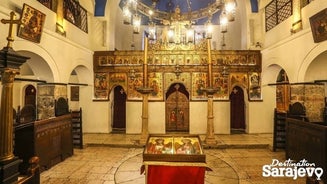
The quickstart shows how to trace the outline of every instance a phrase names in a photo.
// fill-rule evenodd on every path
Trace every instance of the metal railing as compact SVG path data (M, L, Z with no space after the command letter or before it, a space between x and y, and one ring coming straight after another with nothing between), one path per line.
M74 0L64 0L64 7L63 5L64 11L64 17L65 19L79 28L83 31L87 33L88 33L87 15L87 11L80 5L78 1ZM57 8L58 0L36 0L38 1L42 4L50 9L55 12L57 11Z
M266 32L270 30L288 18L292 15L292 0L272 0L265 8L265 24Z

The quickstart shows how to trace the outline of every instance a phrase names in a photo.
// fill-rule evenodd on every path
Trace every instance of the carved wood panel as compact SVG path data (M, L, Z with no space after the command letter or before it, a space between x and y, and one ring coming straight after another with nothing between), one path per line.
M180 84L175 84L173 87L175 88L175 92L171 93L167 98L166 103L166 131L169 132L188 132L189 130L189 100L187 96L179 90Z

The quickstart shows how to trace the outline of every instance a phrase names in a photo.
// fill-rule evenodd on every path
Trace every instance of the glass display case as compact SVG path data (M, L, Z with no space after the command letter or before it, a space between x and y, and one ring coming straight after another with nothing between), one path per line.
M185 135L186 136L180 135L150 135L146 144L143 154L143 161L154 161L177 162L201 162L205 163L205 155L202 148L201 143L199 136Z

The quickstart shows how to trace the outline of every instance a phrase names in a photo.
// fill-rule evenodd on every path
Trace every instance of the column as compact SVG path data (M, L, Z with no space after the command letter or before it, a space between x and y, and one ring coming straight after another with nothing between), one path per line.
M147 61L148 49L148 38L146 34L144 41L144 54L143 73L143 87L137 89L138 92L142 94L143 99L142 104L142 127L140 140L140 144L145 144L147 140L149 134L148 129L148 95L154 90L148 86L148 65Z
M211 39L207 39L208 59L208 87L205 89L204 90L206 91L208 100L207 105L207 131L206 135L205 142L207 145L214 145L218 142L215 140L214 131L214 124L213 105L213 94L217 92L217 89L213 88L213 79L212 68L211 49Z
M18 71L16 70L9 69L5 69L2 73L2 79L1 77L2 87L1 101L0 120L0 162L3 161L10 160L10 159L14 158L13 149L13 84L14 78Z

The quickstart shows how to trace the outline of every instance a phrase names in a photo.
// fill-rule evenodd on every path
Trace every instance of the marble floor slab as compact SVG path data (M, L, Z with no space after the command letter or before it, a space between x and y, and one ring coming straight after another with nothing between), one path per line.
M41 173L41 183L48 184L61 184L63 183L74 184L145 184L145 175L140 173L140 169L142 165L142 158L143 148L138 146L135 142L139 137L138 135L110 134L84 134L84 140L85 144L84 149L74 149L74 155L68 158L64 161ZM225 148L218 148L204 149L207 165L213 171L206 171L205 178L205 184L274 184L305 183L305 178L299 178L295 180L289 177L262 177L263 170L262 169L263 165L271 164L273 159L277 159L281 161L285 161L285 154L283 150L279 150L273 153L270 148L271 142L271 134L259 134L247 135L217 135L217 144L225 145Z

